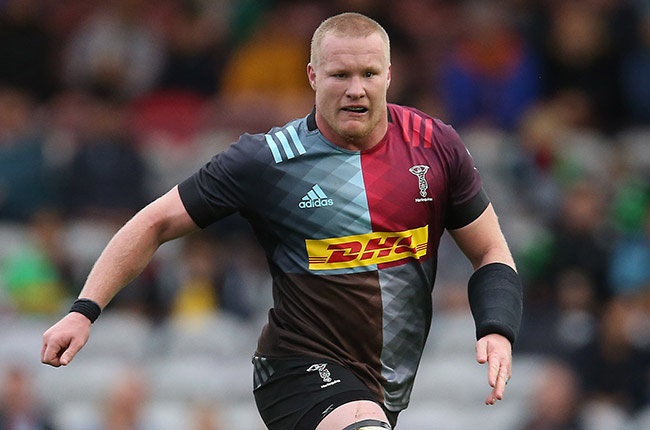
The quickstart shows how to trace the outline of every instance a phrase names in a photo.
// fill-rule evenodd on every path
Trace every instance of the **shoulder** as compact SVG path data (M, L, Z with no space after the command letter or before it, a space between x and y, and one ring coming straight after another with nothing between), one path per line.
M292 159L305 153L305 144L308 139L308 132L305 118L299 118L291 121L281 126L273 127L266 132L252 134L248 133L243 133L227 152L230 152L238 157L242 156L249 161L256 161L265 163L278 163Z
M274 127L259 137L263 142L275 163L280 163L300 156L306 153L306 146L310 138L307 122L307 118L301 118L289 122L281 127Z
M401 134L405 141L413 146L421 146L425 148L435 146L455 145L461 142L461 138L455 129L451 125L416 108L394 104L388 104L389 116L391 122L401 130Z

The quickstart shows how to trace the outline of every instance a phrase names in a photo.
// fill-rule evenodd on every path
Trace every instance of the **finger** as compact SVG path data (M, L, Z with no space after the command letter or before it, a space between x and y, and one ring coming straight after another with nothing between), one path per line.
M59 367L61 364L59 360L59 354L62 348L58 344L44 343L42 348L41 359L41 363L50 365L54 367Z
M41 349L40 358L41 356L41 362L44 363L45 363L45 356L47 348L47 345L45 341L43 341Z
M60 362L62 366L68 365L83 346L83 343L72 341L68 347L61 355Z
M494 351L488 354L488 381L491 387L495 387L497 383L499 378L502 378L504 381L510 378L511 372L511 358L507 355L505 356Z
M500 358L494 354L488 355L488 382L490 386L494 388L497 384L497 380L502 371L502 364Z
M485 401L485 404L490 406L495 404L497 400L501 400L497 397L496 389L493 389L488 396Z
M503 399L505 391L506 386L510 378L509 373L507 366L501 366L501 367L492 390L486 400L486 404L493 405L497 401Z
M483 364L487 362L488 358L487 347L487 341L484 339L480 339L476 344L476 359L479 364Z
M507 370L505 370L505 367L502 367L497 378L496 383L494 389L494 393L497 399L498 400L502 400L503 396L509 377L508 376Z

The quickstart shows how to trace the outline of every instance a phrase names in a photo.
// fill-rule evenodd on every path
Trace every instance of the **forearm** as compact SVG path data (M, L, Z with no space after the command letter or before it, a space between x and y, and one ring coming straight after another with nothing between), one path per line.
M165 242L180 237L199 229L186 211L176 186L167 193L144 208L122 227L109 242L91 270L78 299L73 304L69 313L44 333L41 354L41 362L57 367L67 365L85 344L90 334L90 325L99 315L101 311L120 290L143 271L160 245Z
M139 213L121 228L111 239L94 265L89 274L79 297L92 299L103 309L119 291L142 272L151 260L155 252L162 242L155 228L146 225L146 217Z
M513 344L516 338L521 321L523 295L521 282L517 273L515 263L508 246L499 226L496 214L490 205L480 217L468 226L454 231L452 235L471 263L475 270L468 283L468 290L470 306L476 323L477 339L491 333L497 333L507 337Z
M492 206L491 204L479 218L469 225L457 230L450 231L451 235L459 246L470 262L475 270L488 264L493 263L502 263L507 265L516 270L515 263L506 240L501 230L498 222L498 218Z
M115 295L146 268L156 251L162 243L188 234L197 228L183 207L176 187L160 198L150 204L139 212L120 229L109 242L91 270L79 297L91 299L103 309Z
M474 269L475 270L492 263L501 263L509 266L516 271L516 265L505 239L502 237L500 241L496 242L493 246L488 248L471 261Z

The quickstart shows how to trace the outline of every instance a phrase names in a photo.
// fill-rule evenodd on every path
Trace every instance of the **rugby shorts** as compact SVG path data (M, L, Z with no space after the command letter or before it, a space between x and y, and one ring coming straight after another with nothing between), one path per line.
M254 380L254 396L259 413L269 430L314 430L325 416L338 407L351 401L364 400L372 401L384 408L366 386L351 372L343 366L323 359L308 357L272 358L253 356ZM394 425L398 414L384 409L392 425Z

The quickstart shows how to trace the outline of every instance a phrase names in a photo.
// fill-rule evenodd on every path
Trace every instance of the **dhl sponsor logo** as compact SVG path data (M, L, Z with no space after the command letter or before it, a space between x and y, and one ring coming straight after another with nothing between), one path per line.
M426 255L428 246L428 226L399 232L374 232L365 234L316 240L306 239L306 247L309 259L309 270L325 270L365 266L392 262L409 258L418 259Z

